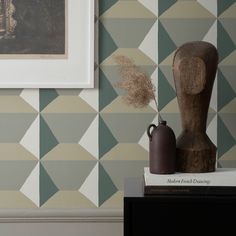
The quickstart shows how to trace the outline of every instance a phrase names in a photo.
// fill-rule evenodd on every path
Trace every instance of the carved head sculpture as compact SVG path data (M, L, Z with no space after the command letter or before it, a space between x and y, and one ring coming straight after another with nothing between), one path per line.
M184 44L175 53L173 64L173 71L179 107L180 109L183 130L177 141L177 171L186 172L209 172L215 170L216 148L206 134L206 126L209 106L218 63L218 56L217 49L211 44L206 42L198 41Z

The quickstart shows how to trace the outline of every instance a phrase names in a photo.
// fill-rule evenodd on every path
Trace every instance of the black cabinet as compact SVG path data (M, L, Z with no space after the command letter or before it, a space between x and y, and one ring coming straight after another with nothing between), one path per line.
M164 196L166 195L152 196L144 196L143 191L142 178L134 178L125 180L124 212L124 236L133 236L170 235L171 233L181 235L212 235L212 233L217 233L225 236L230 235L236 235L236 196L221 196L194 195L189 196L179 195Z

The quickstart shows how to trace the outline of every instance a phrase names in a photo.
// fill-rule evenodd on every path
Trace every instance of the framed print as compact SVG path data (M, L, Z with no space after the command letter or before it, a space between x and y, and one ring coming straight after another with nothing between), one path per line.
M0 0L0 88L92 88L94 85L94 30L95 0L4 0Z

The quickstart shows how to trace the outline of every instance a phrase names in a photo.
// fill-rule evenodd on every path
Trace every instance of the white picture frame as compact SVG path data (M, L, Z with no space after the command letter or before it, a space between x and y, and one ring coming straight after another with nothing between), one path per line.
M0 88L94 88L94 52L95 48L94 44L95 30L95 0L65 0L65 56L43 55L16 55L18 54L10 55L2 53L0 55Z

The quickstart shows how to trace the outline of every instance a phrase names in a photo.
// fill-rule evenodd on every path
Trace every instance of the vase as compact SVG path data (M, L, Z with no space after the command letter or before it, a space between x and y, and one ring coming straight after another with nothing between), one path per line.
M147 132L149 139L149 164L150 172L153 174L170 174L175 173L176 167L176 140L175 135L172 129L168 126L166 121L161 121L157 127L154 123L148 126Z

